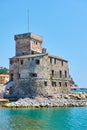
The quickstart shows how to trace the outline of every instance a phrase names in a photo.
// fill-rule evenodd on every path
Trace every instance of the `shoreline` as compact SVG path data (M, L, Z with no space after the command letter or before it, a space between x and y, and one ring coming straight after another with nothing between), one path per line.
M53 96L44 97L38 96L34 98L21 98L16 101L11 102L4 104L3 103L3 107L12 108L35 108L48 107L46 108L50 107L48 108L55 107L82 107L87 106L87 93L72 93L68 95L66 93L64 96L64 94Z

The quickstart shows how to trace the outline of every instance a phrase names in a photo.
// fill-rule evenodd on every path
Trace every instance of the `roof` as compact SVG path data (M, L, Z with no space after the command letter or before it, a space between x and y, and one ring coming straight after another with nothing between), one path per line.
M68 62L68 61L58 56L53 56L55 55L48 54L49 57L57 59L63 61Z
M62 61L68 62L68 61L58 56L56 56L46 53L42 53L40 54L36 54L28 55L16 56L15 56L9 59L15 58L13 59L17 58L16 59L22 58L20 59L29 58L39 57L43 56L48 55L48 57L54 58Z
M31 58L43 56L47 55L49 53L40 53L42 54L37 54L27 55L17 56L11 57L14 58L19 59L19 58L23 59L24 58ZM10 57L10 59L11 59L11 58Z

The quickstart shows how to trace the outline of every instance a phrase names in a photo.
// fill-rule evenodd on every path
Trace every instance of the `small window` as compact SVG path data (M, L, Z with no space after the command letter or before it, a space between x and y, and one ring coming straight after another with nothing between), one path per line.
M10 64L13 64L13 62L14 61L10 60Z
M67 78L67 71L65 71L65 78Z
M62 71L60 69L59 74L60 78L62 78Z
M13 81L13 76L15 75L11 74L10 75L10 80Z
M47 86L47 81L44 81L44 86Z
M63 61L61 61L61 65L63 66Z
M54 81L52 81L52 86L55 87L56 86L56 82Z
M22 61L21 59L20 64L23 65L23 60Z
M65 86L67 87L67 82L65 82Z
M59 86L61 87L61 82L59 82Z
M29 75L32 77L37 77L37 74L35 73L30 73Z
M50 58L50 63L52 63L52 58Z
M31 54L34 54L34 51L32 51Z
M54 70L52 70L52 76L54 76Z
M36 64L40 64L40 60L36 60Z
M54 59L54 64L56 64L56 59Z

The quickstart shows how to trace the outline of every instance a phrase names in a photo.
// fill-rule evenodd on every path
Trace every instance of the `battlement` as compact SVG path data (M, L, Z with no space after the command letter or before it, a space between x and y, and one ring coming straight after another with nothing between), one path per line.
M19 39L23 39L26 38L24 39L29 38L36 40L40 42L44 41L43 40L42 36L40 36L36 34L32 33L25 33L23 34L18 34L14 36L15 41L16 40Z

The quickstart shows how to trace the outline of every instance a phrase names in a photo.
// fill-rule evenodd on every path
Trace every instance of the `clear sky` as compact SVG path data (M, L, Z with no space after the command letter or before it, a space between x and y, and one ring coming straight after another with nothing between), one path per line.
M76 83L79 87L87 87L87 58L86 60L87 52L87 0L0 0L0 66L3 66L9 68L9 58L13 57L15 54L15 46L14 35L17 34L27 33L28 31L28 8L29 10L29 31L39 35L43 36L43 47L46 47L48 53L59 56L67 60L68 60L70 74Z

